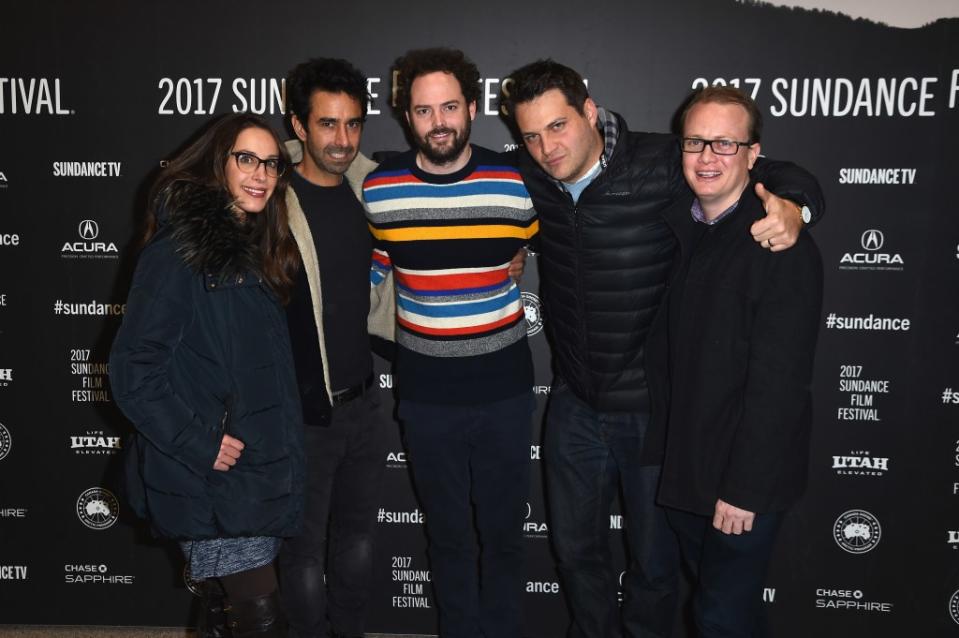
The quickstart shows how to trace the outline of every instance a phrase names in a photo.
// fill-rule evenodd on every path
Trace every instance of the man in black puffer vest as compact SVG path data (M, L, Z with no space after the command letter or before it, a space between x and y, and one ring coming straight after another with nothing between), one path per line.
M676 541L655 498L664 448L664 431L648 431L650 402L646 381L644 347L649 328L658 310L677 248L676 237L662 214L673 202L690 195L681 170L681 150L675 135L630 132L622 117L598 107L590 98L580 74L551 60L540 60L513 72L506 103L528 152L520 154L520 167L540 220L539 274L555 373L545 428L544 457L551 536L572 617L568 638L650 637L669 638L675 614L679 563ZM811 221L811 209L822 213L823 201L817 181L804 170L785 162L759 161L752 176L788 198L783 199L756 187L768 215L753 226L750 233L765 249L783 250L795 243L802 225ZM622 610L617 612L616 587L607 540L611 501L620 492L631 559L622 581Z

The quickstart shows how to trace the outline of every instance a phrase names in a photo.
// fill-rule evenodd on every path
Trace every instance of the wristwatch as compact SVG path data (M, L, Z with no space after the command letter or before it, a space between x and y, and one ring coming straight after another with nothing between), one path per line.
M812 220L812 216L811 211L809 207L805 205L803 205L800 210L800 215L801 219L804 224L809 224Z

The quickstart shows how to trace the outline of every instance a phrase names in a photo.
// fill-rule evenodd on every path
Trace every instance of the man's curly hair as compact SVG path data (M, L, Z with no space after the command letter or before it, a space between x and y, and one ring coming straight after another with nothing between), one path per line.
M452 74L458 82L468 105L478 100L480 93L479 85L480 75L477 66L460 50L439 47L433 48L410 50L396 60L393 66L395 82L395 109L400 113L408 112L410 107L411 89L414 79L435 72L443 72Z

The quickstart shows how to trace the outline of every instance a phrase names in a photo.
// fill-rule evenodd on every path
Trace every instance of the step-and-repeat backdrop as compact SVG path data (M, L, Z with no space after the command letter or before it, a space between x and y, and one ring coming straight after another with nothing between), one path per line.
M634 130L666 131L676 107L692 88L726 82L753 94L767 119L763 148L769 156L797 161L818 175L829 202L828 215L813 231L825 261L826 291L815 374L815 425L808 494L789 514L762 597L777 636L800 638L812 635L941 636L959 634L959 205L955 204L959 148L959 19L944 19L920 28L900 28L834 13L721 0L553 2L274 3L235 0L211 2L20 2L0 9L0 623L187 625L197 610L180 553L133 518L116 496L116 465L129 426L112 401L107 364L110 343L123 317L146 189L162 162L211 116L244 109L266 115L281 129L286 71L309 56L347 57L367 74L373 98L361 148L367 153L406 148L402 131L391 114L391 63L407 49L444 44L466 50L484 74L473 141L497 150L515 148L496 103L510 70L547 55L581 70L597 103L621 112ZM391 442L379 512L374 592L368 631L435 634L435 608L420 507L413 495L398 426L385 408L383 430ZM540 446L529 450L534 477L524 530L527 539L526 634L538 638L562 636L567 616L552 557L542 494ZM534 257L523 282L540 409L534 425L536 443L551 381ZM613 511L609 531L619 578L624 560L622 518ZM390 397L393 383L387 363L377 361L377 390Z

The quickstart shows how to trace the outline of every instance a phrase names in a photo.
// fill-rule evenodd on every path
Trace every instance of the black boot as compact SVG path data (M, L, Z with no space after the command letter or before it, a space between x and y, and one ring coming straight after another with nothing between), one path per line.
M287 634L285 622L281 615L277 592L266 595L234 602L229 613L233 638L286 638Z
M197 634L198 638L232 638L232 634L228 626L226 613L229 607L222 585L215 579L211 578L203 582L202 601L198 621Z

